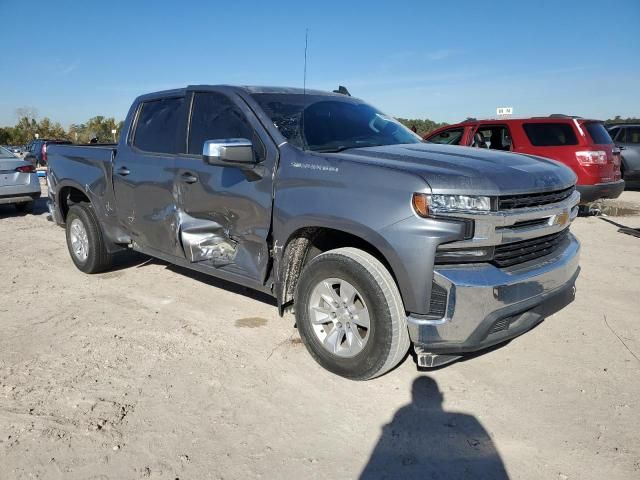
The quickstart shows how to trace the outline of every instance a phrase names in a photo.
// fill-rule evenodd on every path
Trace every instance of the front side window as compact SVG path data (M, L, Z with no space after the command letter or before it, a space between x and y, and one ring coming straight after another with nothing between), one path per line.
M556 146L577 145L578 141L572 125L567 123L525 123L523 127L528 138L533 146Z
M188 154L202 154L205 141L238 138L253 140L253 130L242 111L227 96L217 93L196 92L194 95L189 133L188 148Z
M169 98L144 102L138 116L133 143L135 147L146 152L172 154L181 153L184 149L184 135L182 118L184 98Z
M276 93L254 93L252 95L283 136L293 145L302 149L320 152L336 152L352 148L368 147L400 144L421 143L422 139L394 119L385 115L373 107L355 98L337 95Z
M591 138L593 143L597 145L604 144L612 144L613 142L609 133L606 129L602 123L596 122L590 122L585 124L585 128L586 128Z
M428 141L431 143L443 144L454 145L460 145L463 136L464 130L463 128L456 128L443 131L429 138Z

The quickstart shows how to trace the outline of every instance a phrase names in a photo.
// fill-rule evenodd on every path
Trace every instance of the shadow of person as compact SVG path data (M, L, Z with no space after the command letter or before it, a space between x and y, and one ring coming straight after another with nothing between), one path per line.
M489 435L475 417L464 414L444 411L442 407L443 397L436 383L432 378L424 376L415 380L412 387L412 403L401 408L395 415L391 423L383 427L381 436L369 460L360 477L361 480L378 479L434 479L445 480L466 479L509 480L501 459Z

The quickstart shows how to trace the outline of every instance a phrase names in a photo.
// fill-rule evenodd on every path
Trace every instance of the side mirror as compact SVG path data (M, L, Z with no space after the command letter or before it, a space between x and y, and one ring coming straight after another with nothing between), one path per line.
M252 144L250 140L241 138L235 138L231 139L221 139L205 141L203 148L203 160L207 163L213 165L223 165L250 166L255 164L255 158Z

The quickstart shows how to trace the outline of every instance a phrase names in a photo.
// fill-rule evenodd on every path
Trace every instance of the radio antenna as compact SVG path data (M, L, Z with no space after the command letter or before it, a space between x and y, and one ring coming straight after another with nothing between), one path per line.
M301 129L301 135L303 150L306 150L305 123L306 97L306 87L307 65L308 36L308 27L305 30L305 38L304 59L303 82L303 104L302 108Z

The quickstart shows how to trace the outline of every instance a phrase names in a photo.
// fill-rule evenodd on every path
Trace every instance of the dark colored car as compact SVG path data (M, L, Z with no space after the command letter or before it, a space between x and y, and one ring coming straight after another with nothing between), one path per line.
M273 295L281 311L295 311L297 328L307 349L318 363L334 373L353 379L368 379L382 374L401 362L413 342L420 366L434 367L522 334L573 300L580 246L568 227L578 211L574 172L557 162L491 150L469 149L464 156L458 147L428 144L399 123L363 101L346 95L290 88L213 86L201 85L141 96L132 104L117 145L51 146L48 177L49 206L55 222L66 228L68 251L78 269L91 274L110 268L114 254L130 249Z
M47 155L48 146L54 144L71 144L72 142L64 140L37 139L30 143L26 154L24 157L25 160L31 162L35 167L46 166L48 161L48 153Z
M622 177L626 180L632 181L636 181L640 180L640 124L622 124L609 127L609 133L616 145L620 148L622 157L621 168Z
M621 178L620 167L620 151L615 145L606 129L601 121L561 115L552 115L548 117L538 117L518 119L511 118L505 119L478 120L470 119L458 124L446 126L426 135L425 140L433 143L466 146L519 153L543 157L558 161L566 165L574 171L578 177L577 188L581 195L581 203L588 203L603 198L617 198L624 189L624 182Z

